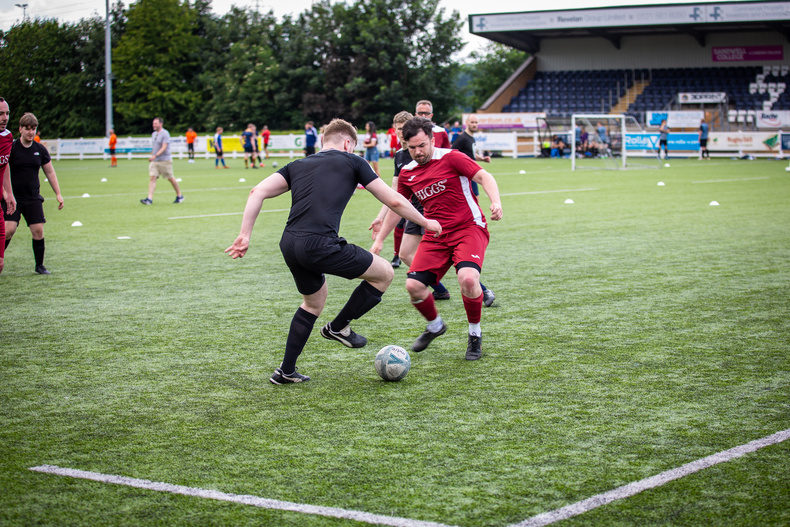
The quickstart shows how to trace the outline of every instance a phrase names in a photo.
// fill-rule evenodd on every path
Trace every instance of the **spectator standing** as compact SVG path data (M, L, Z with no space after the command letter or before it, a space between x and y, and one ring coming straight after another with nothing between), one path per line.
M365 160L369 162L377 176L380 177L379 164L379 158L378 141L375 124L371 121L368 121L365 126L366 134L363 141L363 145L365 148Z
M114 129L109 129L109 138L108 142L109 148L109 153L111 157L111 163L110 167L117 167L116 149L117 141L117 136L115 133Z
M189 127L185 135L186 141L187 146L189 163L195 163L195 156L194 143L196 139L197 135L193 128Z
M699 158L700 160L704 158L710 160L709 152L707 146L708 139L709 133L709 126L707 122L702 118L700 125L698 139L699 137L700 151Z
M216 157L215 162L215 168L219 170L219 163L221 162L224 169L230 168L225 164L224 157L224 152L223 148L222 135L224 131L223 127L217 127L215 134L213 138L213 148L214 148Z
M153 202L153 196L156 186L158 177L166 178L172 185L176 193L176 198L173 203L177 204L184 201L184 197L181 193L180 187L174 176L173 172L172 159L170 145L171 138L169 132L163 126L163 118L157 117L152 121L152 126L154 130L152 134L152 154L149 158L149 187L148 196L140 201L143 205L151 205Z
M664 149L664 159L668 158L668 135L670 132L670 128L667 123L666 119L661 121L659 129L659 157L661 157L661 150Z
M262 144L265 158L269 159L268 145L269 147L270 137L271 133L267 125L264 125L261 133L263 145Z
M316 153L316 144L318 140L318 134L314 126L313 121L308 121L305 125L305 146L304 151L306 157L312 155Z

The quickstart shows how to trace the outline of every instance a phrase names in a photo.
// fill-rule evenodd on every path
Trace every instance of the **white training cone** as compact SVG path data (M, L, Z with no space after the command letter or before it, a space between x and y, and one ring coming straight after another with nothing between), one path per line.
M181 178L177 178L176 181L178 182L182 182L182 179Z
M568 198L569 199L566 199L564 203L567 204L574 204L574 201L572 199Z
M246 179L245 178L241 178L240 177L239 182L246 182Z
M660 182L657 183L657 186L665 186L665 183L660 181Z
M87 193L85 193L81 196L84 198L88 198L91 196Z
M103 182L107 182L108 181L107 178L103 178L99 181Z
M519 174L526 174L526 171L522 169L522 170L519 171Z
M74 221L71 226L74 227L79 227L84 225L79 221Z
M665 163L664 167L669 168L670 166L670 164L669 163Z
M719 203L718 202L714 200L715 201L711 201L709 205L712 206L719 206Z

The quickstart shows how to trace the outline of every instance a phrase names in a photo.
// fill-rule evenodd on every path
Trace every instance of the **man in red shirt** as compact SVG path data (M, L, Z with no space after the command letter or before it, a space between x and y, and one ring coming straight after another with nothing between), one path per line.
M261 133L263 144L263 148L265 156L268 160L269 156L268 147L271 133L267 125L264 125Z
M2 194L3 198L6 202L8 214L15 212L16 208L16 202L13 193L10 178L7 173L7 169L11 150L13 143L13 137L7 126L10 116L10 109L8 103L0 96L0 187L2 187ZM4 265L5 233L5 224L2 213L0 216L0 272L2 272Z
M493 176L460 151L435 147L433 131L434 125L427 118L415 117L405 123L402 132L404 144L414 160L402 168L398 182L398 191L406 198L416 196L423 205L425 217L437 220L443 227L442 235L426 234L419 245L408 274L406 285L412 303L428 322L427 328L411 346L414 351L422 351L437 337L446 332L447 326L438 313L429 286L438 282L451 266L455 266L469 326L469 333L466 360L476 360L482 356L480 323L484 296L480 284L480 274L489 238L486 219L471 188L472 180L481 185L491 201L491 219L497 221L503 216L498 187Z

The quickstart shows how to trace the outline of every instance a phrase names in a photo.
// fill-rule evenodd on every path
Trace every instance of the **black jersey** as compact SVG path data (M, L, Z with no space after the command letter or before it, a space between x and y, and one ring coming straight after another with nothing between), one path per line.
M460 134L452 144L452 148L461 151L473 160L475 160L475 154L474 149L476 141L472 136L464 131L464 132Z
M9 159L12 187L16 200L21 203L45 199L40 195L40 185L39 172L41 167L51 162L50 156L46 148L35 140L30 147L25 147L19 138L14 141Z
M395 153L394 160L394 177L398 177L402 167L404 166L413 160L408 150L404 148Z
M291 162L277 171L287 180L292 197L292 203L285 230L292 232L301 232L337 236L342 214L358 184L367 185L378 177L368 163L359 156L334 149L327 149L310 156Z

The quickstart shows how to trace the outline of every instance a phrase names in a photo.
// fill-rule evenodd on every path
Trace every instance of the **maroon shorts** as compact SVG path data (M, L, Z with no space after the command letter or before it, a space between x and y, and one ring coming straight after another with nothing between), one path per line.
M436 275L436 280L440 281L450 267L458 265L474 267L481 271L489 238L489 232L485 229L476 225L472 225L461 230L457 230L434 237L432 233L427 233L421 241L409 270L409 276L416 275L427 272Z

